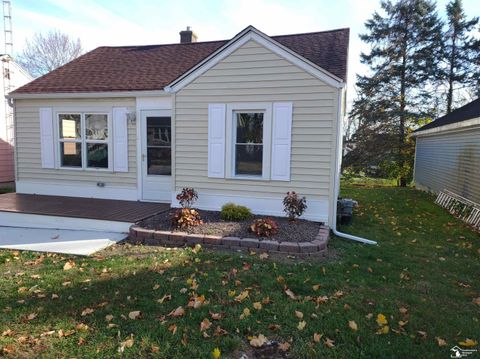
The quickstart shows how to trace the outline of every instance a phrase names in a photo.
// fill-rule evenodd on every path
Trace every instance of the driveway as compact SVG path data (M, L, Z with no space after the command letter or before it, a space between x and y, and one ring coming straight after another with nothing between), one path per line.
M71 230L46 229L32 228L4 227L0 226L0 248L22 250L45 252L51 252L86 256L92 254L124 239L127 235L124 233L119 233L95 231Z

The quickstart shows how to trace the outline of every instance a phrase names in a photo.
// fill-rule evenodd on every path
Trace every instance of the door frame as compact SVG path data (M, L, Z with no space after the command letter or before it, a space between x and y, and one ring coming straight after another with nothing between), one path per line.
M138 200L144 202L152 202L171 203L171 195L168 200L160 200L144 199L144 156L148 155L144 151L144 145L146 149L146 132L145 134L146 126L146 118L149 114L155 116L161 116L170 117L173 123L172 113L172 109L139 109L137 112L137 157L137 168L138 176L137 174L138 192ZM172 173L170 177L171 181L173 181L173 142L172 144ZM168 191L171 192L171 183L168 187ZM172 137L173 135L173 128L172 130Z

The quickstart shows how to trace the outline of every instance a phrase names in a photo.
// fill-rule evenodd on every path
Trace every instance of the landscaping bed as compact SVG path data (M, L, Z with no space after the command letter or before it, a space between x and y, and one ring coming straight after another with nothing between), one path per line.
M278 225L278 233L268 238L280 242L290 241L293 242L309 242L315 240L322 223L303 220L290 221L286 218L267 216L253 216L252 219L241 221L226 221L221 219L220 212L214 211L199 211L203 222L201 225L184 229L172 229L171 220L174 210L169 213L163 213L147 219L139 223L138 226L148 229L167 231L186 232L190 234L197 234L227 237L250 238L267 239L264 237L258 237L249 231L249 227L255 219L268 218L274 219Z

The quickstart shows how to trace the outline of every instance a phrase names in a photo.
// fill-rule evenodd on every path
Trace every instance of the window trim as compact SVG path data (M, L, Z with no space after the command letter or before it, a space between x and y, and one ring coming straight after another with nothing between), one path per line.
M226 128L226 178L229 179L252 180L263 181L270 180L272 127L272 103L237 103L235 104L227 104L227 108L226 115L227 119ZM260 112L264 114L263 123L263 145L262 168L262 176L246 175L235 175L235 151L236 137L236 112L245 112L247 111L252 112Z
M78 171L99 172L113 172L113 128L111 110L93 109L86 108L81 110L77 109L62 108L55 111L54 123L55 135L55 158L55 169ZM107 115L107 121L108 135L107 140L88 140L85 133L86 127L86 115ZM81 139L60 139L60 115L80 115L81 131ZM82 166L80 167L62 166L60 145L65 142L76 143L81 143L82 157ZM87 144L106 144L108 147L108 167L104 168L88 167L87 164Z

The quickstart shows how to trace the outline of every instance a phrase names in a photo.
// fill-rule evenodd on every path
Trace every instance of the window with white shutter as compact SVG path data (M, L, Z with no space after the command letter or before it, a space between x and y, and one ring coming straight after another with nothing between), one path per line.
M225 138L226 104L209 104L208 109L208 177L217 178L225 178Z
M292 116L292 103L273 103L273 114L272 149L271 174L271 180L290 181L291 148L291 138Z
M52 108L40 108L39 112L40 122L41 148L41 160L42 168L55 168L55 151L54 144L53 115Z

